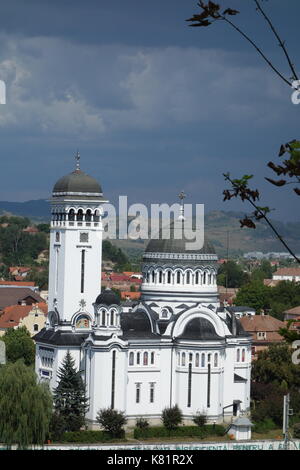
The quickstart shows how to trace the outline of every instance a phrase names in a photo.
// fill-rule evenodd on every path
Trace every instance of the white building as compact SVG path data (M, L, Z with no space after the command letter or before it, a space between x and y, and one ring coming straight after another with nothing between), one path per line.
M99 409L109 407L125 411L129 424L133 424L138 417L146 417L150 422L159 424L162 410L176 404L181 408L186 423L198 412L206 413L210 422L221 422L250 409L251 336L244 331L234 313L220 307L216 283L217 257L211 244L206 242L200 251L185 251L185 238L177 239L176 230L183 230L184 218L180 218L171 225L171 236L169 240L159 239L150 241L143 258L143 279L141 302L130 311L123 311L116 295L109 289L101 293L102 205L104 201L101 187L96 180L82 172L77 164L76 170L58 181L54 187L51 202L52 210L49 277L49 312L46 326L36 337L36 372L41 379L49 379L52 388L57 385L57 372L68 350L73 356L85 382L90 405L86 416L91 428L96 422L96 415Z
M289 281L300 282L300 268L294 267L288 267L284 268L280 268L273 274L272 278L273 280L284 281Z

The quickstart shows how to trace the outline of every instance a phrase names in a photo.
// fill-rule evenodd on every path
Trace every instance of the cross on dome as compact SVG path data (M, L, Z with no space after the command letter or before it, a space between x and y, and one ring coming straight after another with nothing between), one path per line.
M80 170L80 155L78 149L77 152L75 156L76 166L76 170Z
M183 203L185 196L186 198L186 195L183 190L179 193L179 195L178 196L181 202L180 203L181 205L180 210L180 214L178 219L181 220L185 220L184 215L184 201Z

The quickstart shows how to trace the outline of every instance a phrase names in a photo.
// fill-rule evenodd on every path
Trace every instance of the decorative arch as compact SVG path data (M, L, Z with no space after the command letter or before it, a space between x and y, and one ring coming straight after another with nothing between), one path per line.
M92 321L91 317L88 313L84 312L77 312L72 318L71 322L75 329L89 329L91 326Z
M178 319L174 325L172 335L174 337L180 336L183 332L188 323L194 319L198 318L202 318L212 323L217 335L223 337L227 334L229 334L229 331L225 331L224 325L219 318L217 318L213 312L205 307L197 307L183 313Z

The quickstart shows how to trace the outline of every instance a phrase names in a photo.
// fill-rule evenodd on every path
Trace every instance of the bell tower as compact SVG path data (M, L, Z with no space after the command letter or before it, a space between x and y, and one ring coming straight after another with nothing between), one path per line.
M53 189L51 201L51 220L49 266L49 312L55 312L58 317L58 323L68 325L82 313L86 314L94 321L94 312L93 303L101 290L102 235L102 220L104 199L102 189L99 183L80 169L80 156L78 152L75 157L76 167L74 171L58 180Z

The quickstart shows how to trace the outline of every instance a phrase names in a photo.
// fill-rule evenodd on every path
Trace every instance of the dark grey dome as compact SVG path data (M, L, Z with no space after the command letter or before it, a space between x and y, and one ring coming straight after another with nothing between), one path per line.
M218 336L213 325L209 320L202 318L195 318L189 322L186 326L182 334L177 338L184 339L206 340L209 339L220 339L220 336Z
M99 295L98 296L95 303L98 305L103 304L109 306L115 304L115 305L119 305L120 304L120 300L116 293L113 291L109 289L106 289Z
M149 319L145 311L141 310L137 310L133 312L124 312L121 316L121 327L124 332L128 334L130 332L131 334L138 333L151 333L151 324Z
M184 220L177 219L170 224L169 228L170 234L169 239L165 237L168 236L168 232L163 232L167 229L164 227L159 230L157 239L151 239L148 244L146 248L145 253L176 253L181 254L185 253L192 254L215 254L215 250L212 244L205 239L204 244L201 249L197 249L187 250L186 244L194 241L193 239L186 236L187 235L192 235L192 232L186 227L184 227ZM194 230L194 227L191 228Z
M53 191L53 195L68 194L73 195L85 193L88 193L94 196L102 196L102 189L100 185L96 180L79 169L77 169L69 174L59 179L54 186Z

